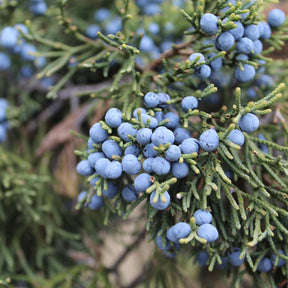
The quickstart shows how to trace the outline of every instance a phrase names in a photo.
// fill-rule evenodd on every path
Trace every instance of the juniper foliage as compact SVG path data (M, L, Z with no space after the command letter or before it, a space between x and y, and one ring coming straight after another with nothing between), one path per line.
M224 268L226 276L233 275L231 287L238 287L246 274L251 276L254 287L283 287L287 284L288 258L287 235L287 177L288 173L287 150L287 94L284 89L287 78L287 60L277 59L287 39L287 21L277 26L269 26L262 11L266 4L261 1L152 1L148 6L139 1L120 0L100 2L63 0L47 1L47 10L43 13L27 1L1 1L1 28L25 22L27 30L15 27L16 42L9 48L8 40L3 36L2 45L11 62L11 66L3 71L1 86L10 103L6 118L10 126L7 141L0 147L1 169L1 248L3 256L0 265L3 273L15 280L21 279L33 285L76 287L96 287L113 287L110 275L119 267L93 267L73 262L63 247L89 253L81 235L106 225L110 225L120 217L127 221L135 209L141 210L141 215L146 217L145 229L150 241L161 237L160 247L167 256L174 259L166 264L160 251L156 256L158 265L165 263L170 272L174 269L171 279L160 274L165 270L143 271L144 277L135 280L135 284L154 281L158 287L172 287L177 280L185 282L173 263L177 260L178 268L196 258L200 250L208 254L206 265L211 272L223 266L226 258L230 261ZM52 177L59 154L57 149L47 152L54 145L37 147L53 125L64 122L61 132L73 128L73 137L81 139L75 152L82 164L76 170L83 175L79 189L88 191L81 195L75 210L66 208ZM173 141L155 144L157 126L166 128L165 133L174 135L177 127L185 128L190 138L196 139L197 151L183 153L175 160L164 160ZM145 145L151 141L156 147L148 185L143 191L137 188L136 178L145 171L143 162L151 158L145 155ZM134 132L123 136L105 115L110 107L119 108L122 121L130 124ZM89 156L102 150L109 159L107 172L90 164ZM125 150L133 145L139 149L138 155L132 157L135 165L121 169ZM212 223L196 224L194 214L198 209L211 211L213 218ZM89 128L96 122L100 123L96 135L87 147ZM148 128L152 140L137 140L136 132ZM118 152L109 156L102 143L108 138ZM178 237L174 227L184 221L189 231ZM197 230L203 225L215 234L200 237ZM195 99L190 109L182 100L192 95ZM104 197L111 184L118 191L110 197ZM230 133L236 129L243 137L238 142ZM120 166L120 175L106 174L117 169L111 164ZM179 174L185 163L188 173ZM71 268L68 273L65 267L67 260ZM99 131L105 136L97 142ZM62 145L65 140L51 139ZM235 265L235 258L244 265ZM128 196L121 191L129 188ZM144 233L139 230L139 242ZM96 243L102 244L96 235ZM24 48L27 43L35 45Z

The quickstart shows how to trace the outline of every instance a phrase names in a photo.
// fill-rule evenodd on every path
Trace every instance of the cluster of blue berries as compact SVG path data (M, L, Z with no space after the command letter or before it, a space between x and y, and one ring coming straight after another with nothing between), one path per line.
M21 35L20 31L25 34L29 33L28 32L28 28L23 24L17 24L13 27L7 26L3 28L0 34L0 44L5 50L5 52L0 52L0 71L8 71L12 64L11 57L19 57L22 63L22 66L20 70L20 74L23 78L27 78L32 76L34 72L34 68L42 68L46 63L45 57L36 57L32 54L38 51L32 43L27 43Z
M283 24L285 20L285 15L283 11L279 9L274 9L269 12L267 19L267 22L259 22L255 24L244 25L242 23L248 15L241 14L243 18L238 21L234 22L235 28L225 31L220 31L219 18L213 14L209 13L206 13L201 16L200 23L200 27L203 32L209 36L217 34L215 41L213 41L215 48L219 51L231 51L235 46L235 52L232 56L239 65L235 68L234 75L235 80L241 83L248 82L254 79L256 72L255 67L245 62L246 61L252 60L260 65L262 65L265 61L257 58L261 53L263 49L263 45L262 41L271 37L273 29L277 28ZM197 75L200 79L206 79L211 75L211 71L205 63L198 68ZM217 68L222 66L221 60L217 59ZM229 20L226 17L222 22L223 24ZM201 61L205 61L203 54L201 57ZM191 62L194 58L188 58ZM237 5L232 3L234 1L230 1L232 5Z
M192 137L189 131L182 127L179 114L173 111L173 107L169 105L170 97L167 93L147 92L144 97L144 107L134 109L132 119L116 108L110 108L105 115L105 121L97 122L90 128L87 153L84 160L80 161L77 166L77 172L81 175L88 177L90 184L90 192L82 191L78 197L78 202L93 210L100 209L104 204L104 198L111 199L117 196L117 201L122 198L127 203L136 201L141 193L146 193L150 204L156 211L163 211L168 209L174 196L169 191L170 184L166 182L173 179L172 184L179 180L185 184L186 179L195 173L189 161L190 156L196 156L203 151L212 152L216 150L220 142L217 131L213 128L208 129L200 134L198 139ZM219 235L217 228L211 224L212 214L207 210L198 210L193 214L198 231L191 231L190 225L184 222L180 222L169 228L164 238L162 234L156 237L157 246L169 257L174 257L180 249L181 239L186 238L192 233L196 233L197 237L209 243L216 241ZM245 139L243 132L250 133L258 129L259 125L259 118L253 112L242 115L238 123L239 129L232 130L227 137L233 143L240 146L244 145ZM198 99L193 96L185 96L179 103L183 114L190 113L198 107ZM131 179L123 186L123 178Z
M212 214L207 210L202 210L200 209L195 212L193 216L196 224L197 225L195 231L192 231L191 226L184 222L179 222L174 225L167 230L165 237L161 236L156 236L156 245L163 251L165 255L171 258L176 256L176 252L180 250L180 244L186 244L186 239L195 233L201 238L201 240L207 243L211 243L217 240L219 236L218 230L215 226L211 224L212 218ZM189 241L193 240L191 238Z
M188 60L194 64L198 65L197 66L195 70L195 76L201 80L203 80L208 79L211 75L212 72L215 72L220 70L222 66L222 58L220 57L212 61L208 64L205 64L205 56L201 53L193 53L193 54L189 56ZM216 53L210 53L207 58L210 59L215 56L216 56Z
M222 270L226 269L227 265L229 264L234 267L238 267L242 265L244 263L245 259L245 255L241 256L241 248L237 247L233 247L232 251L228 251L227 255L222 257L221 258L221 264L218 264L218 268ZM283 266L287 263L284 259L273 253L270 258L266 256L260 259L257 267L257 271L262 272L266 272L266 273L271 271L273 267L281 267ZM197 254L197 260L200 266L203 267L207 265L208 265L210 256L209 256L208 252L204 251L202 251ZM278 250L278 253L285 256L285 254L282 250Z
M199 227L197 231L197 235L201 238L206 240L208 244L217 240L219 235L217 228L213 225L211 224L212 218L212 214L207 210L202 210L200 209L195 212L193 216L195 219L196 224L200 226Z
M6 112L8 105L8 103L6 99L2 98L0 98L0 143L4 142L6 140L7 136L7 131L9 127L8 120L7 122Z
M248 114L243 115L240 120L239 119L238 125L241 130L237 129L234 129L228 134L227 139L228 139L235 144L241 147L245 142L245 137L242 131L248 133L254 132L255 131L259 128L260 122L258 118L255 114L251 113L246 113Z
M215 151L219 144L219 138L216 130L212 128L202 132L198 140L190 136L190 132L180 126L180 118L178 114L171 111L164 114L163 110L168 108L167 102L171 99L169 94L149 92L144 97L145 108L136 108L133 113L133 117L129 122L118 108L110 108L105 115L105 121L95 123L90 130L90 138L88 142L88 150L87 159L81 161L77 166L78 173L91 178L90 184L98 192L97 197L105 196L105 190L113 189L113 193L107 198L113 198L117 192L114 183L125 175L135 177L134 184L126 185L121 191L123 199L128 202L136 201L140 193L147 191L150 186L154 187L153 182L169 178L169 174L176 179L184 179L192 169L185 160L185 155L193 153L197 155L201 149L205 151ZM157 210L164 210L169 206L170 200L169 191L161 190L155 189L149 189L151 206ZM184 113L191 111L198 107L198 99L193 96L187 96L181 100L181 106Z

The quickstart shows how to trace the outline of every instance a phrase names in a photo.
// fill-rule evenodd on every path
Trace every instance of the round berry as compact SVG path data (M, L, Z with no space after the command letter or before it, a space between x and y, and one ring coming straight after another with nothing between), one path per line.
M203 14L200 20L200 26L202 31L210 36L215 35L218 31L218 18L214 15L210 13L206 13L204 14Z
M244 37L237 41L236 46L236 51L239 53L248 54L252 52L254 48L254 42L250 39L246 37Z
M149 3L148 1L147 5L145 5L143 6L144 14L149 15L153 15L162 13L161 12L161 6L160 8L159 4L153 3Z
M139 147L136 145L134 144L129 146L125 149L124 154L125 155L127 155L132 154L138 157L140 155L141 151Z
M89 209L93 210L97 210L101 208L104 204L103 198L95 194L95 195L92 196L89 203L88 204Z
M195 212L193 216L195 218L196 222L197 225L210 224L212 220L212 214L207 210L203 210L199 209L196 211Z
M174 131L175 140L175 144L179 144L178 145L182 143L185 139L190 138L190 134L189 131L184 128L176 128Z
M115 108L110 108L107 112L105 116L105 120L106 124L112 128L117 128L122 122L122 113L119 109Z
M238 67L235 69L234 76L237 81L242 83L251 81L254 77L256 73L255 70L255 69L252 65L244 64L243 65L243 70L240 69L240 67Z
M183 154L190 154L195 152L198 153L199 149L199 143L197 139L189 137L190 138L185 139L179 146Z
M198 101L196 97L192 96L186 96L181 102L181 107L184 112L188 112L191 109L192 110L198 107ZM183 127L182 129L184 129ZM174 133L175 135L175 132Z
M152 135L151 139L153 144L156 146L163 145L165 145L169 143L173 144L175 139L175 137L172 131L165 127L161 126L161 127L156 128ZM149 156L152 157L154 156Z
M112 161L106 166L105 171L106 178L111 179L118 179L122 174L123 169L121 163L120 163L117 161ZM96 163L97 166L99 159Z
M195 61L197 57L199 60L195 63L199 63L205 61L205 58L203 54L199 53L193 53L193 54L189 56L188 60L191 62Z
M101 158L105 158L105 157L104 153L100 152L94 152L96 153L92 153L88 155L88 161L91 167L94 168L95 168L96 161Z
M206 151L212 151L216 150L219 144L219 138L217 133L215 129L211 129L207 130L200 134L199 143L202 149Z
M157 156L158 154L158 152L154 149L155 145L153 143L149 143L151 144L148 144L144 147L143 152L143 153L146 158L152 158Z
M77 165L76 169L79 174L84 176L88 176L92 175L94 170L90 165L88 161L89 160L84 160L80 161Z
M152 168L152 163L154 158L148 158L143 161L142 166L145 171L145 172L149 173L153 173L154 172Z
M168 192L166 191L164 192L164 196L161 196L163 197L166 199L166 202L163 202L160 194L156 203L153 202L156 193L157 192L153 191L150 196L150 203L153 208L157 210L164 210L169 206L170 202L170 196Z
M244 36L252 40L253 41L257 41L255 40L259 39L260 35L260 31L259 30L258 25L250 24L252 25L247 25L245 28Z
M238 25L237 26L237 27L230 30L229 29L229 33L233 36L236 41L237 41L243 37L244 33L244 27L241 22L235 22L234 24Z
M128 202L132 202L136 200L138 198L139 194L139 192L134 188L135 187L129 184L122 190L122 196L124 200Z
M149 93L145 94L144 99L144 103L146 107L151 108L155 108L159 103L159 98L157 94L153 92L147 92Z
M117 129L118 134L123 141L127 142L131 141L129 137L129 135L133 137L135 137L136 133L137 133L137 129L133 128L133 125L129 123L123 122L125 123L120 124L120 125Z
M104 197L111 199L115 197L118 191L118 186L111 181L107 181L107 187L106 191L103 187L102 193Z
M137 158L135 155L130 154L123 157L122 162L123 171L130 175L134 175L138 173L141 169L141 163Z
M93 16L94 18L97 22L102 22L106 21L110 17L111 13L109 9L105 8L100 8L95 11Z
M253 51L254 51L253 55L259 55L262 51L263 49L263 45L261 41L260 40L256 40L254 43L254 46Z
M144 124L146 125L149 120L149 128L154 129L158 126L158 122L157 119L149 115L145 114L143 114L141 119Z
M249 56L245 54L238 54L236 57L237 60L248 61L249 60Z
M121 156L123 151L122 150L118 143L116 141L109 139L111 140L106 140L102 145L102 150L106 156L107 157L110 159L113 159L113 155Z
M138 143L142 145L146 145L146 144L150 143L151 138L152 134L152 130L148 128L142 128L139 130L138 131L136 135L136 139Z
M172 172L173 176L179 179L184 178L188 175L189 171L189 166L184 162L182 163L176 162L172 164Z
M213 72L214 71L219 71L222 67L222 58L220 57L210 62L210 64L209 64ZM210 59L218 54L214 53L212 53L208 55L208 59Z
M269 39L271 37L272 33L270 26L265 22L259 22L258 24L258 28L260 32L260 39Z
M242 146L245 142L245 137L243 133L239 130L237 129L233 129L235 130L232 130L229 134L227 138L232 142L237 145Z
M274 28L274 27L278 27L282 25L284 23L286 16L285 18L285 14L282 10L278 9L272 9L268 14L267 21L270 26Z
M168 229L167 233L167 237L171 242L175 243L179 243L179 240L183 238L187 238L191 232L191 228L188 223L183 222L179 222Z
M158 105L159 107L164 109L168 107L167 102L171 99L169 95L165 93L158 93L157 96L158 94L159 101L159 105Z
M257 270L260 272L268 272L272 270L272 265L271 260L267 257L265 257L261 259L258 265Z
M90 128L89 132L90 138L97 144L104 142L108 137L108 132L102 128L101 124L100 123L96 123Z
M155 45L153 39L146 35L144 35L141 39L140 46L139 44L139 49L144 52L150 52L154 50L155 49ZM153 108L153 107L149 107L151 108ZM148 107L150 106L146 106ZM153 106L155 107L157 106Z
M219 235L217 228L211 224L204 224L200 226L197 231L197 235L202 238L207 240L208 244L209 243L216 241L218 239Z
M178 146L174 145L171 145L165 152L165 158L169 161L173 162L178 161L181 156L181 150Z
M134 181L135 188L139 193L141 192L145 192L147 188L148 188L153 184L151 180L152 180L152 176L146 173L142 173L137 176Z
M228 32L222 32L217 38L215 44L216 48L221 51L229 51L233 46L235 42L235 40L233 36Z
M163 236L157 236L155 240L156 240L156 244L158 247L159 248L164 251L165 251L169 250L172 246L167 238L165 236L164 247L163 244L163 240L162 242Z
M158 34L160 30L160 28L158 24L154 22L153 22L149 24L148 28L149 32L151 32L153 34Z
M98 174L102 177L107 179L106 168L110 163L109 159L105 158L101 158L97 160L95 164L95 169L97 173Z
M113 18L107 22L106 21L105 30L106 34L115 34L119 31L120 31L122 27L121 22L121 17L115 17Z
M164 118L169 120L169 122L165 124L166 127L170 129L176 129L179 125L179 117L176 113L172 112L169 112L164 115Z
M100 28L99 26L95 24L92 24L87 27L85 32L88 37L92 39L96 39L98 35L99 34L97 34L99 30L100 32Z
M154 158L152 162L152 168L155 173L159 175L164 175L169 173L171 167L170 163L164 158L159 156L155 158Z
M237 247L235 247L234 249L233 247L233 252L228 252L228 259L232 266L233 266L237 267L242 265L244 261L244 257L241 259L240 260L241 249Z
M17 41L19 32L14 28L9 26L3 28L0 35L0 40L1 46L5 48L10 49L17 45Z
M200 79L200 80L204 80L210 77L211 73L211 67L205 64L203 65L202 65L198 68L195 70L195 73L196 77Z
M246 113L248 114L243 115L238 123L239 126L242 131L245 132L249 133L254 131L258 129L260 122L258 118L255 114L250 113Z

